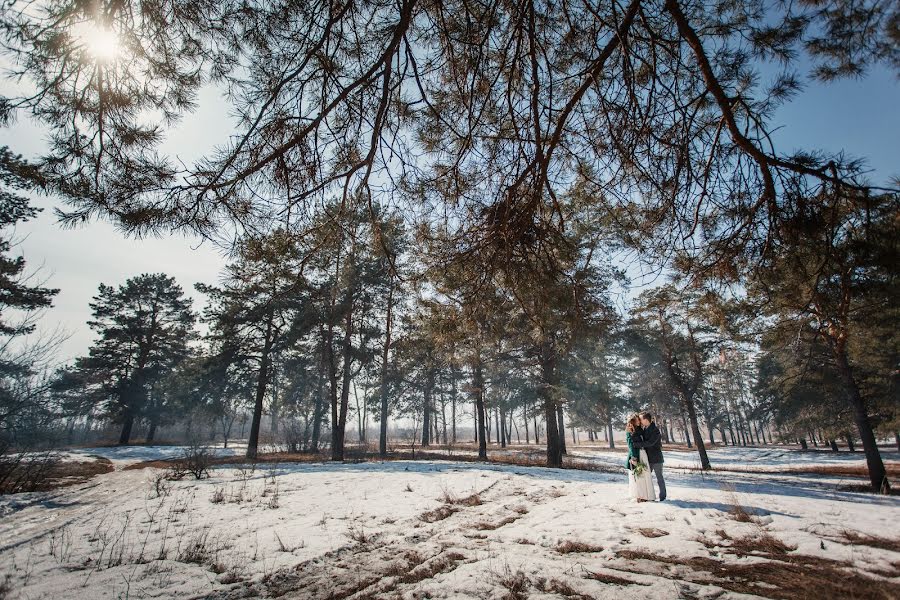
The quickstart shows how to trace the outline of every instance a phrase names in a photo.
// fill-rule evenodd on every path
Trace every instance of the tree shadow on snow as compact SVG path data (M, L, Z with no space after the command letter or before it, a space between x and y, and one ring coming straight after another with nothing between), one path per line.
M680 508L698 510L715 510L724 513L733 513L734 509L734 505L724 503L703 501L675 500L666 499L666 503ZM760 517L775 515L793 518L800 518L797 515L750 506L741 505L741 508L751 516Z
M389 460L352 463L301 463L259 464L255 477L265 477L274 467L279 475L293 473L407 473L421 475L441 475L452 472L467 471L494 472L498 474L517 475L564 484L572 482L589 483L620 483L624 487L628 487L624 469L620 474L574 469L561 469L480 462L424 461L393 461ZM670 490L669 497L678 496L678 489L700 489L731 490L742 495L758 495L793 497L817 500L839 501L886 506L900 506L900 498L873 494L841 491L834 489L836 484L823 482L814 476L806 477L792 476L792 480L778 480L779 474L696 473L666 472L665 476Z

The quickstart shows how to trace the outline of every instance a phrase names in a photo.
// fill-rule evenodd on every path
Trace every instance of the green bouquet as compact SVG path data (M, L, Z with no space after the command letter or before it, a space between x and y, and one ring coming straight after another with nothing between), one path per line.
M639 461L635 466L634 464L633 472L635 477L641 476L648 468L644 463Z

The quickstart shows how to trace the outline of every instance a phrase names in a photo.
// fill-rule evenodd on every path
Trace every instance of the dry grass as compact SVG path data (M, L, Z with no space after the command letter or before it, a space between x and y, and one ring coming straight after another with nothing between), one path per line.
M514 522L520 518L520 516L508 516L495 523L485 522L478 522L473 525L473 528L479 530L495 530L506 525Z
M37 476L31 477L25 472L21 478L16 469L28 469L32 466L26 461L14 467L6 474L4 487L0 490L0 494L23 492L48 491L68 486L82 484L97 475L110 472L114 470L113 464L109 459L100 457L91 457L93 460L77 461L48 461ZM26 485L17 487L16 482L26 481Z
M781 560L791 552L796 550L796 546L786 544L760 527L756 533L736 538L732 537L722 529L717 530L718 541L705 537L701 537L696 540L709 549L717 549L739 557L748 556L761 556L772 559Z
M418 583L427 579L431 579L437 575L448 572L454 569L458 563L464 560L465 556L459 553L450 551L439 555L428 562L421 563L398 579L398 583L409 584Z
M879 536L849 531L845 530L842 534L842 537L851 544L856 545L861 545L900 553L900 539L896 538L887 538Z
M867 484L850 484L837 486L836 490L858 493L866 493L870 494L875 493L870 484L866 483ZM897 481L891 482L891 487L889 495L894 496L900 496L900 488Z
M419 553L413 550L409 550L403 553L402 560L393 563L384 570L384 575L390 577L400 577L407 574L415 568L427 561Z
M669 535L669 532L656 528L639 528L637 531L643 536L649 538L657 538Z
M443 520L447 518L461 509L445 504L435 509L424 512L418 516L420 520L428 523L432 523Z
M535 583L535 588L539 591L546 593L557 594L567 598L573 598L577 600L593 600L593 597L580 593L567 583L558 579L553 578L549 579L540 578Z
M529 586L529 580L521 570L514 573L508 570L503 574L497 577L497 581L500 586L504 588L507 592L503 597L504 600L524 600L528 597L526 592Z
M603 547L585 542L566 540L558 544L555 549L559 554L580 553L588 553L601 552L603 551Z
M733 538L721 531L720 535L724 534L723 540L731 543L723 549L738 556L759 555L765 556L771 558L779 558L785 556L790 552L796 550L796 546L790 545L785 543L764 530L761 530L754 534L738 538Z
M617 557L625 561L624 565L616 565L618 569L640 574L647 572L634 566L634 561L643 560L669 565L681 565L692 570L688 579L695 584L714 585L736 593L756 595L777 600L820 600L824 598L853 598L859 600L887 600L900 597L900 585L890 582L868 577L849 563L804 555L788 555L783 551L787 546L780 542L774 548L769 541L755 538L754 552L771 552L762 558L773 559L749 563L741 562L737 563L705 557L670 557L643 551L623 550L615 552ZM734 548L732 539L732 546L722 547L727 551Z
M730 516L736 521L744 523L756 522L754 515L752 515L741 505L737 503L734 503L729 511Z
M605 584L618 585L639 585L646 586L650 584L633 581L625 578L610 574L590 571L585 574L585 578L595 580Z

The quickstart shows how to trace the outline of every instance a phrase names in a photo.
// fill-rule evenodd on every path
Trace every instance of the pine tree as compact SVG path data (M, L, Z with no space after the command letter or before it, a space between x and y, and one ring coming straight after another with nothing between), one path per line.
M795 212L790 219L785 219L772 241L772 248L761 267L754 270L752 292L759 300L762 310L777 320L778 326L806 332L806 338L793 336L800 349L821 339L827 351L827 363L840 381L865 451L872 490L888 493L890 488L883 462L878 451L873 423L880 421L879 404L890 404L891 378L897 363L897 338L896 327L898 287L897 265L900 261L897 230L898 195L878 196L847 194L839 190L823 193L813 198L795 197L792 206ZM824 362L821 351L817 353L820 364Z
M74 371L89 394L104 405L109 416L121 425L119 444L129 444L134 426L139 419L148 418L153 429L156 417L151 403L160 383L188 354L188 343L193 337L194 314L190 302L174 279L164 274L145 274L129 279L117 288L102 283L91 303L92 320L87 323L100 337L91 347L88 356L76 360Z
M212 343L220 354L220 362L239 365L246 371L248 363L253 365L254 377L253 414L247 449L247 458L257 458L263 407L271 377L271 367L274 355L281 351L298 332L295 328L298 314L304 307L309 286L301 274L302 257L300 247L294 237L282 230L276 230L267 236L246 238L239 247L237 260L228 266L221 286L198 284L197 288L209 297L210 303L204 312L204 320L210 324Z
M41 184L43 179L37 169L12 153L5 146L0 148L0 335L5 337L23 335L33 331L36 324L27 319L21 323L15 323L12 319L10 311L32 312L41 308L49 307L58 290L29 285L26 279L26 264L23 256L13 257L7 256L12 249L12 240L8 237L10 228L35 217L40 210L30 205L26 197L19 195L18 190L27 190Z

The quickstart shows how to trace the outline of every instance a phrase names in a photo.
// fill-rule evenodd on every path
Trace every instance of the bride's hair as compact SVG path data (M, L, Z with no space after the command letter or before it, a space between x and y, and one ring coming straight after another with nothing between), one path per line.
M634 432L639 422L639 418L637 414L632 414L628 419L626 423L626 427L625 428L627 432L632 433Z

